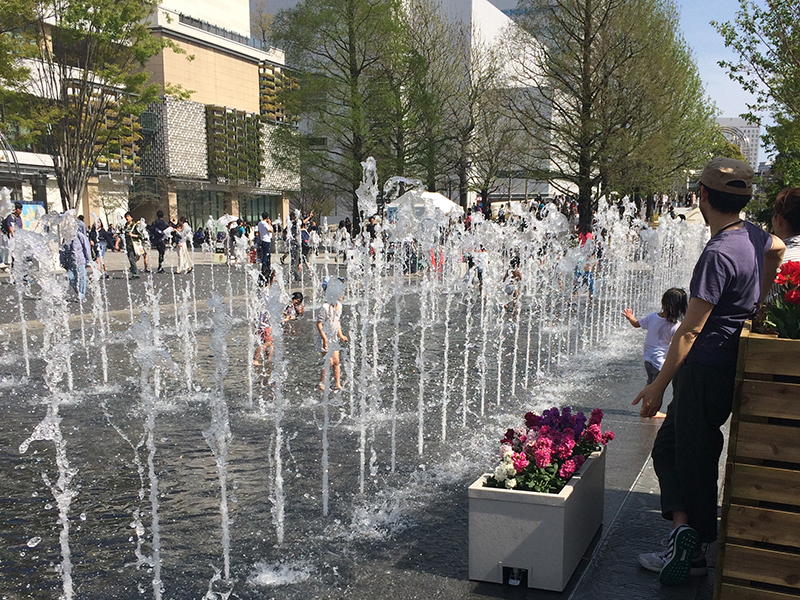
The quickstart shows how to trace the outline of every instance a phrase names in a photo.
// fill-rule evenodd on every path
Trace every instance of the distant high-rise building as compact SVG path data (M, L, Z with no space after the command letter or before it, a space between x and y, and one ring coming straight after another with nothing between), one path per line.
M735 145L740 148L747 162L756 170L759 165L760 126L757 124L751 124L747 120L740 118L729 118L719 117L716 121L726 139Z

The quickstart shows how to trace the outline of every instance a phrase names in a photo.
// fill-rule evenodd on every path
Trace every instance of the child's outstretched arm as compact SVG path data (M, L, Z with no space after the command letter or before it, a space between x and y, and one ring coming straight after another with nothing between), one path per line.
M633 315L632 309L626 307L622 312L622 314L629 322L634 328L640 328L640 323Z

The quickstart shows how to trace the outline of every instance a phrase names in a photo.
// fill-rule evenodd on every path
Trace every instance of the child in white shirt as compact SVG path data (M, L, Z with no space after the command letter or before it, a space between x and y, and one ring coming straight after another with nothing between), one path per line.
M640 319L635 318L631 309L627 308L623 310L622 314L634 328L643 328L647 330L643 352L645 369L647 376L647 384L652 383L658 375L663 365L673 336L686 312L688 304L687 293L681 288L670 288L662 296L662 310L658 313L651 313ZM656 417L664 418L664 413L658 413Z

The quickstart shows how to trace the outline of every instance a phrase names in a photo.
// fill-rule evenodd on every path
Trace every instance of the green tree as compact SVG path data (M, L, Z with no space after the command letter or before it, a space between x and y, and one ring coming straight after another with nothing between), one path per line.
M147 60L171 44L153 37L145 22L158 5L156 0L32 0L25 31L35 48L28 78L23 82L17 82L16 91L23 95L27 113L20 121L36 136L41 150L53 156L55 173L63 202L68 209L77 205L98 158L106 151L108 143L128 134L131 126L129 116L138 114L157 97L159 90L156 85L148 85L149 74L143 69Z
M703 98L700 80L687 46L680 37L675 9L668 0L522 0L525 13L518 23L536 42L517 34L512 41L513 55L518 57L517 84L525 91L512 96L511 108L536 144L529 168L569 194L577 190L581 227L591 225L593 190L599 188L639 191L663 186L696 160L703 148L707 151L710 141L711 109Z
M730 22L712 22L722 36L727 46L733 49L737 56L736 60L719 62L727 70L730 78L754 95L755 100L749 107L748 118L757 122L760 111L766 111L771 114L775 125L767 126L763 138L769 152L774 154L772 173L762 184L767 198L755 198L747 210L756 219L767 222L776 196L781 189L800 185L800 4L795 0L768 0L761 6L747 0L740 0L736 17Z
M34 21L32 0L4 0L0 5L0 94L3 88L18 85L27 79L28 70L21 61L26 58L30 58L35 53L35 44L29 29L29 24Z
M361 162L371 155L380 158L385 144L376 134L375 123L391 116L378 96L386 89L379 85L381 74L382 45L397 38L396 30L401 6L397 0L304 0L294 8L278 13L273 23L272 41L286 49L289 61L301 70L299 89L287 91L282 97L290 111L303 117L304 135L284 130L278 134L285 150L275 159L281 164L302 164L305 176L313 181L327 184L352 198L354 221L359 219L358 202L355 192L362 177Z

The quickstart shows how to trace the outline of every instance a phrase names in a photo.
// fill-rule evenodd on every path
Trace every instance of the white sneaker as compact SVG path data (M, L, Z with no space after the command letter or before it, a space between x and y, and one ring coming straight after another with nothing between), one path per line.
M705 553L706 544L699 545L697 531L685 525L677 528L671 533L669 539L665 540L666 550L659 552L639 554L638 561L642 567L648 570L659 573L659 580L664 585L677 585L685 581L688 576L702 576L707 574L708 570Z

